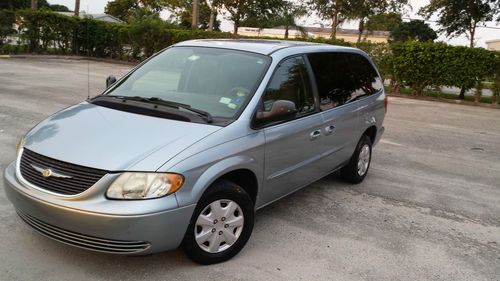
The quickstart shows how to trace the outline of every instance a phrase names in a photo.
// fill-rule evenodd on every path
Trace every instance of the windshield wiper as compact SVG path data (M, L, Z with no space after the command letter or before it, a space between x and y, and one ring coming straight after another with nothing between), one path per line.
M151 97L145 99L148 100L148 101L159 104L168 106L179 109L180 108L196 113L205 117L207 123L212 123L213 121L212 115L208 112L196 108L192 108L190 105L171 101L160 99L162 98L156 97Z
M207 123L212 123L213 119L212 115L208 112L204 111L200 109L192 108L190 105L161 99L162 98L156 97L149 97L149 98L138 96L124 96L104 95L95 97L98 98L106 97L124 100L130 100L151 103L158 104L178 109L182 108L182 109L193 112L204 117L204 118Z

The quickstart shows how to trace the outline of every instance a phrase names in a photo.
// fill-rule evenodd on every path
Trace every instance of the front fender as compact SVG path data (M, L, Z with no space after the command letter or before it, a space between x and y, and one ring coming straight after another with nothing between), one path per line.
M168 169L168 171L182 174L185 178L184 185L176 194L179 206L185 206L197 203L205 191L211 184L224 175L235 170L243 169L251 171L256 177L258 186L257 195L257 207L259 202L258 198L262 191L262 183L264 152L264 137L260 134L256 134L228 142L193 155Z

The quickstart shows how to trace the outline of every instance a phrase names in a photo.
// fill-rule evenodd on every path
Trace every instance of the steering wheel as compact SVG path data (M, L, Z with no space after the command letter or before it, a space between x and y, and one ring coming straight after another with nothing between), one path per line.
M226 96L230 97L239 96L238 93L244 92L243 93L245 94L240 97L246 97L250 92L250 90L243 87L234 87L227 92L226 91Z

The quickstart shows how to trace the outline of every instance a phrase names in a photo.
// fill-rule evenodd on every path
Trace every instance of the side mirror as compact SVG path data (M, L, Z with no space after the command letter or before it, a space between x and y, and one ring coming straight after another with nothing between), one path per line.
M287 100L278 100L274 102L270 111L258 111L256 115L256 121L259 123L272 122L285 120L290 118L294 116L297 111L295 103L291 101Z
M115 76L111 75L107 77L106 82L106 88L108 88L114 84L117 80Z

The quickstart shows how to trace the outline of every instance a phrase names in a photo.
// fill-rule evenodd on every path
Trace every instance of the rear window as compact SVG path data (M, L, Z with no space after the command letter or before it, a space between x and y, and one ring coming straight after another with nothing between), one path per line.
M312 67L315 77L320 99L320 106L322 110L326 110L346 104L362 97L371 95L380 91L383 87L382 81L370 62L364 57L358 54L352 53L333 52L329 53L317 53L309 54L308 58Z

